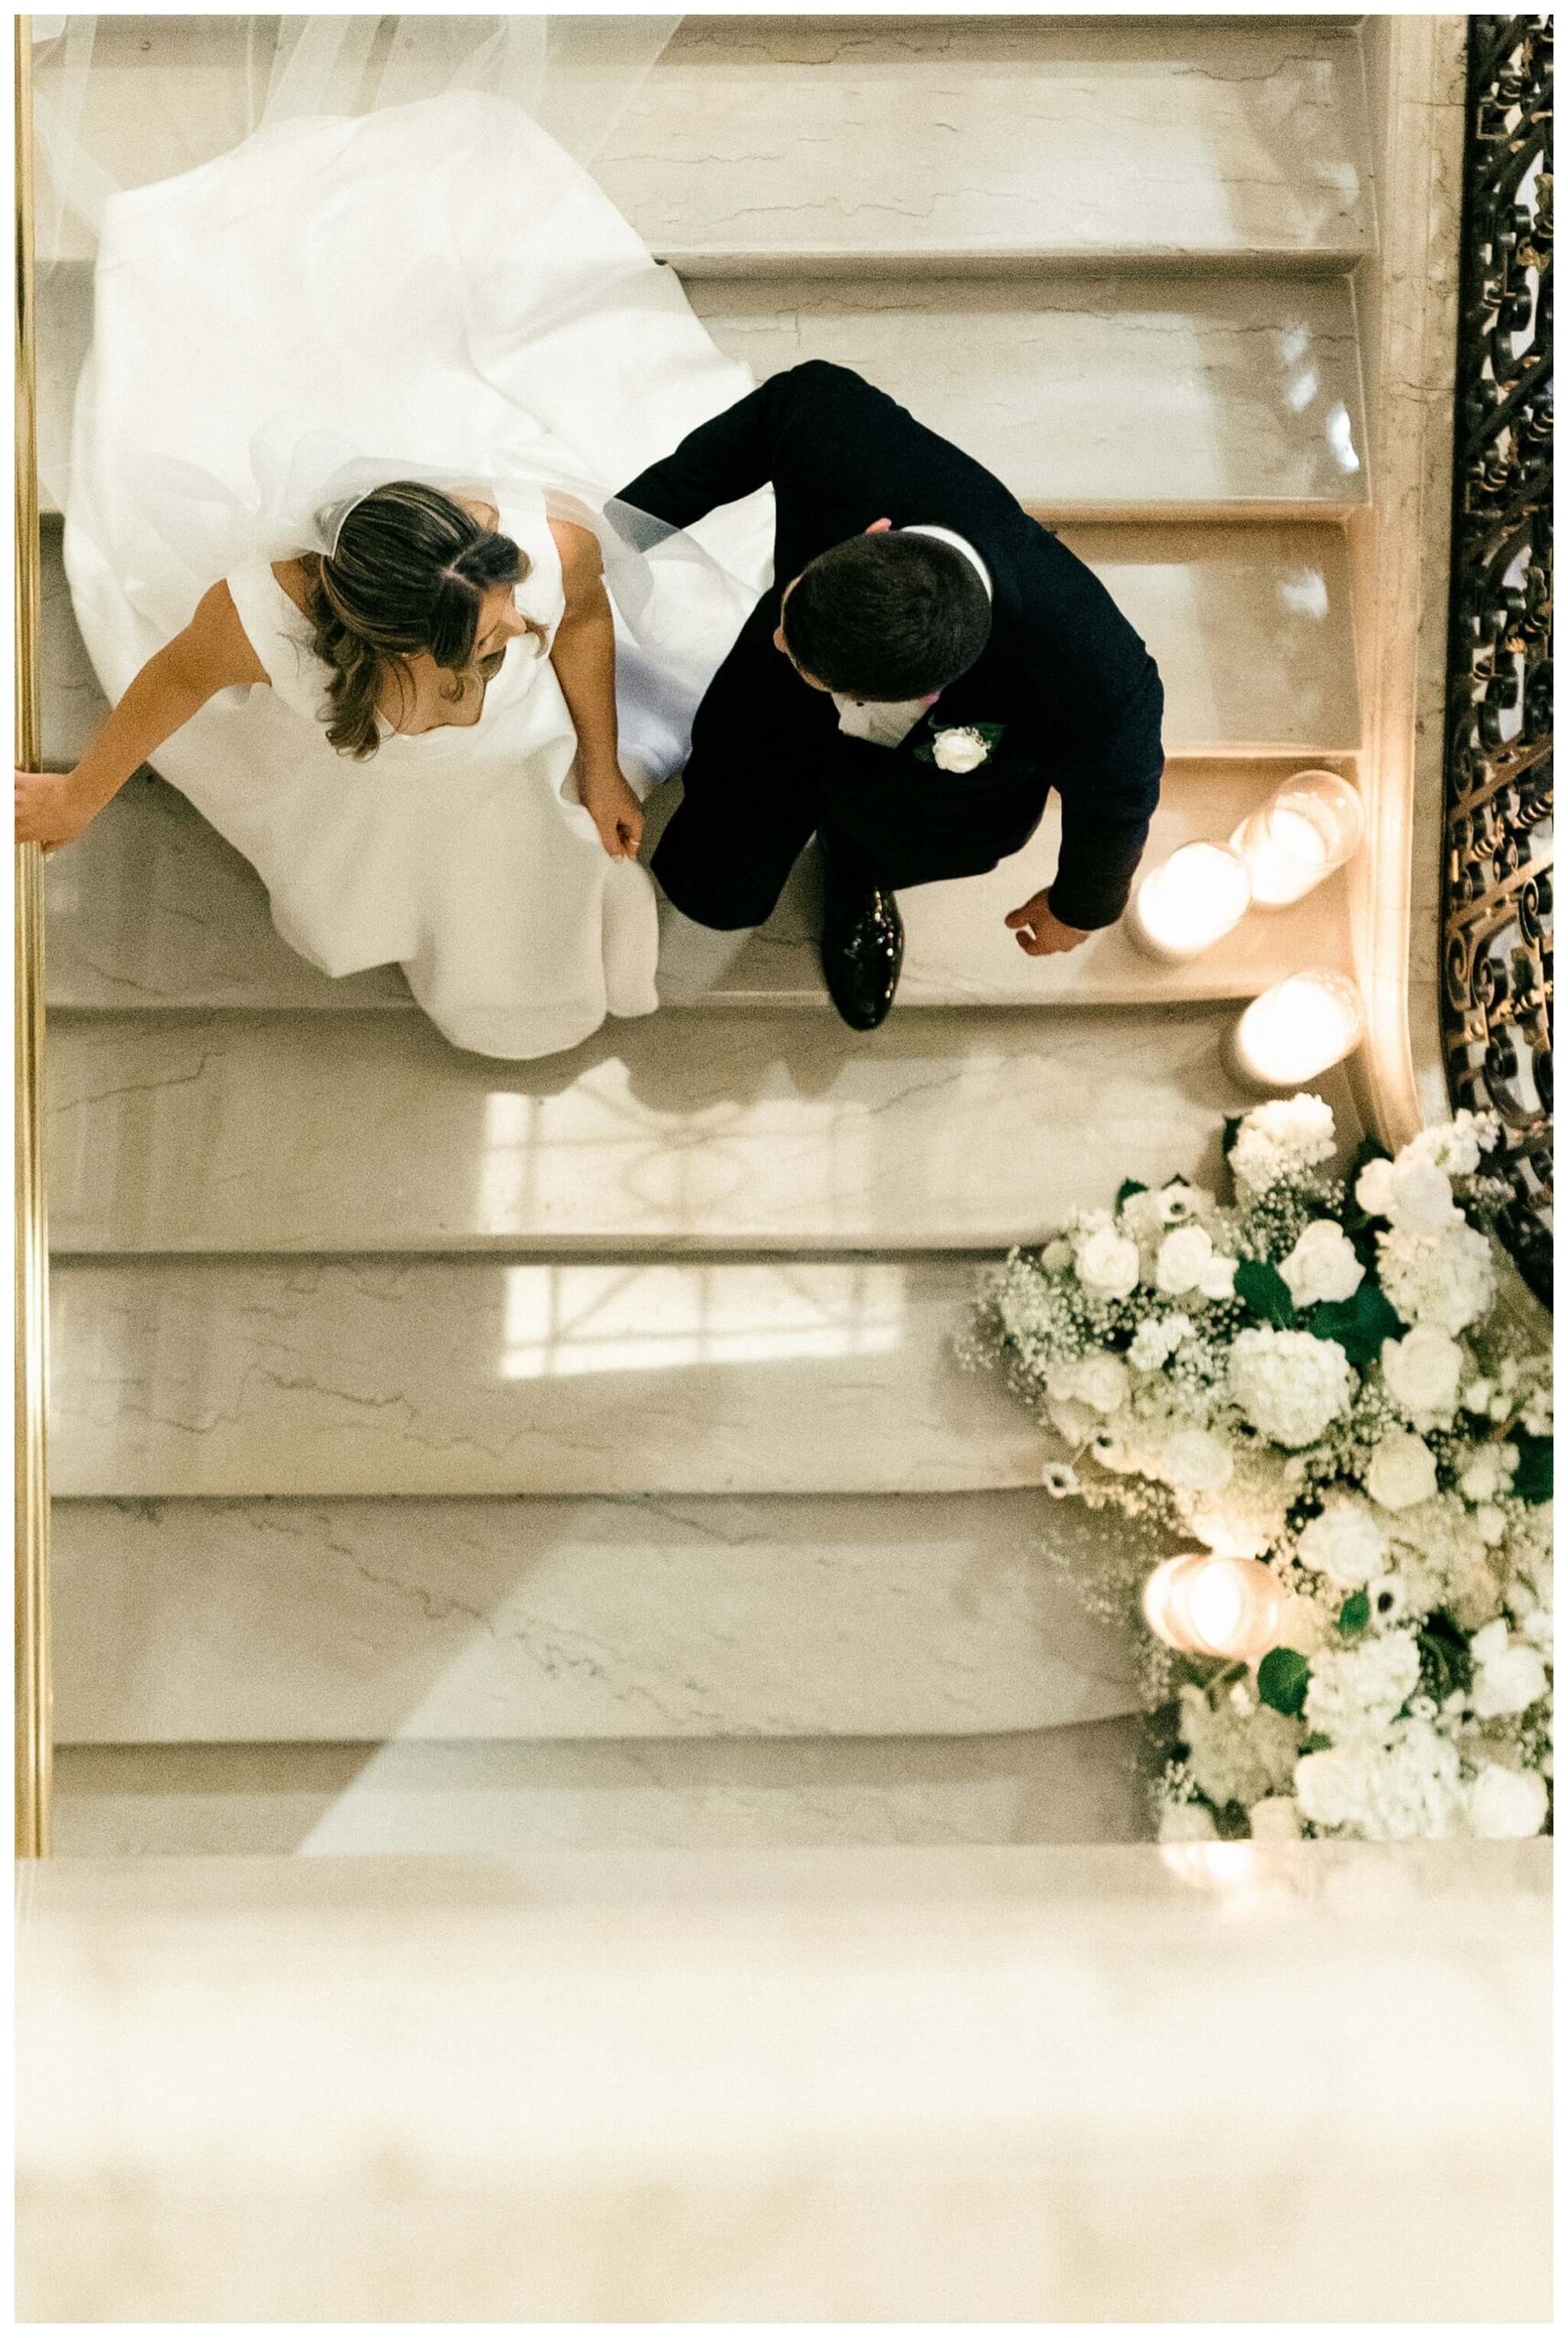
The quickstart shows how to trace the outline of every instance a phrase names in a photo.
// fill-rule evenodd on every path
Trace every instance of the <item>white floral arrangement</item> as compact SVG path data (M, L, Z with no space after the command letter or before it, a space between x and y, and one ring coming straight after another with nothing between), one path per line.
M1369 1144L1339 1176L1333 1116L1321 1098L1304 1094L1263 1104L1226 1127L1233 1203L1180 1178L1153 1192L1129 1181L1111 1209L1078 1213L1040 1250L1016 1251L986 1287L970 1360L995 1364L1071 1452L1045 1468L1046 1487L1232 1556L1260 1559L1278 1580L1278 1643L1253 1664L1182 1658L1162 1677L1175 1691L1175 1743L1157 1787L1161 1839L1300 1836L1372 1839L1531 1837L1549 1827L1552 1704L1551 1353L1502 1303L1491 1227L1507 1189L1483 1161L1501 1139L1495 1115L1468 1113L1424 1132L1395 1158Z

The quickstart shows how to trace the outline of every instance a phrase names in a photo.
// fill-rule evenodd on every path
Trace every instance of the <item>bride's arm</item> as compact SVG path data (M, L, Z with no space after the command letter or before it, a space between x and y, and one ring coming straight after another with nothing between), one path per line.
M17 841L54 846L73 840L139 768L220 689L265 682L268 678L241 626L226 584L219 584L205 595L188 626L142 668L74 770L65 774L16 773L16 832Z
M552 646L551 658L578 738L577 777L580 795L611 858L635 858L644 829L641 806L620 770L615 689L616 656L613 617L604 584L599 543L592 532L571 522L551 521L551 529L562 560L566 605Z

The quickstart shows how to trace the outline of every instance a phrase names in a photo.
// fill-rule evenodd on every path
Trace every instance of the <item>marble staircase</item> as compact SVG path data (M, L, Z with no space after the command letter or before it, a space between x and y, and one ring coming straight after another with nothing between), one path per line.
M701 1006L607 1029L567 1058L518 1067L453 1054L415 1011L395 969L330 983L284 948L255 878L172 790L144 776L50 870L52 1203L56 1251L55 1459L62 1848L434 1848L495 1842L1064 1840L1138 1829L1128 1649L1065 1591L1038 1539L1092 1566L1105 1529L1042 1500L1040 1435L952 1353L978 1265L1119 1182L1213 1171L1220 1117L1242 1103L1220 1057L1236 1004L1299 964L1352 965L1342 881L1180 970L1156 967L1116 932L1046 967L1023 959L999 919L1049 875L1053 829L993 878L908 895L909 969L894 1021L868 1041L837 1024L812 962L808 877ZM1162 665L1172 758L1153 849L1228 830L1291 767L1326 762L1354 775L1362 746L1347 525L1368 496L1352 273L1373 239L1358 36L1346 19L688 19L595 168L726 347L762 374L816 353L857 365L990 463L1104 575ZM161 19L135 54L110 30L100 94L150 176L224 145L222 19ZM68 765L101 711L59 574L58 530L46 542L47 753ZM89 326L89 284L67 239L48 277L44 359L57 437Z

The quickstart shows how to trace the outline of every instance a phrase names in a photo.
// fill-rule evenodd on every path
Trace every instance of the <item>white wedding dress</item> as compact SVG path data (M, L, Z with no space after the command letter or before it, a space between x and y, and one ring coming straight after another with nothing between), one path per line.
M389 739L365 764L336 753L321 720L326 676L269 563L307 544L306 521L322 481L351 454L397 475L467 479L491 498L531 564L517 603L552 636L564 608L560 564L548 521L559 488L599 524L616 617L623 763L641 788L679 767L695 704L766 578L771 521L765 495L637 552L599 518L606 494L752 386L745 368L721 358L680 291L584 171L512 104L462 91L360 118L299 121L259 132L214 163L110 199L101 226L92 352L78 395L67 506L67 567L81 632L105 690L114 699L221 574L272 687L223 692L158 753L157 766L258 869L288 943L332 976L395 961L434 1023L459 1048L519 1059L574 1047L604 1020L655 1008L656 895L645 869L607 857L574 786L574 727L545 648L531 637L512 643L475 725Z

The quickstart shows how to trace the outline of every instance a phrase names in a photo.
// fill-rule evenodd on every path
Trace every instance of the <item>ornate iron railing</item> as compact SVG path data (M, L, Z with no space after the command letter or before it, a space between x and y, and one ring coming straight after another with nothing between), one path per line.
M1499 1229L1536 1295L1550 1304L1552 1268L1552 24L1541 16L1470 18L1458 365L1443 904L1444 1048L1454 1103L1499 1111L1506 1128L1512 1193Z

